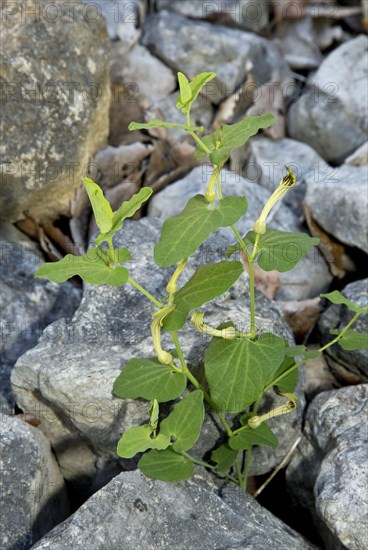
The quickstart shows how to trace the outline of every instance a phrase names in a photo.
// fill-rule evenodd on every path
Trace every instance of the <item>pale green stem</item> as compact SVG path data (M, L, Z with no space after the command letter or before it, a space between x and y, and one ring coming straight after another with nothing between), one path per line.
M197 379L193 375L189 370L186 364L180 344L177 335L175 331L170 333L172 337L182 368L182 371L195 388L203 392L205 400L207 401L214 411L223 425L226 431L228 436L231 437L233 433L229 425L217 406L212 400L208 393L204 389Z
M254 338L256 333L255 310L255 295L254 272L254 262L252 258L249 262L249 274L250 296L250 306L251 310L250 315L250 332L251 338Z
M241 471L241 467L238 460L239 456L236 459L235 463L235 467L238 480L238 484L242 489L243 485L243 479Z
M211 152L203 142L195 133L194 131L188 131L188 132L195 140L206 154L211 154Z
M163 304L161 303L154 297L145 289L130 277L129 276L128 281L128 282L138 290L152 302L158 307L161 308L163 307Z
M217 467L210 464L204 461L199 460L193 457L186 452L184 450L177 454L180 454L189 460L193 463L212 470L216 470ZM226 474L224 474L225 477L235 483L237 483L237 481L233 476Z

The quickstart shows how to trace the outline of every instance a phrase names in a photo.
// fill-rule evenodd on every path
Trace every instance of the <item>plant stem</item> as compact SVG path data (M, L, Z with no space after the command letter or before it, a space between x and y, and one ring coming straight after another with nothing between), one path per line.
M182 372L186 375L188 379L193 385L197 389L203 392L205 400L207 401L214 411L223 425L227 433L228 437L232 437L233 433L229 425L217 406L212 400L208 393L204 389L200 383L193 375L189 370L185 361L184 357L177 335L175 331L170 333L172 337L182 368Z
M247 489L249 472L252 456L252 447L250 447L246 452L245 464L244 468L243 479L241 487L246 491Z
M128 282L138 290L144 295L152 302L158 307L161 308L163 307L163 304L161 303L145 289L130 277L129 276L128 281Z
M242 250L245 254L248 260L249 262L251 258L251 256L239 233L233 224L230 227L239 243Z
M249 267L249 272L250 306L251 311L250 312L250 332L251 338L254 338L256 333L255 310L255 295L254 272L254 260L251 258L248 263Z
M204 461L199 460L193 457L186 452L184 450L177 454L180 454L195 464L208 468L212 470L216 470L217 467L210 464ZM228 474L224 474L225 477L235 483L237 483L237 479L232 476Z
M235 467L238 479L238 483L239 487L243 488L243 479L241 471L241 467L238 460L238 456L235 462Z
M245 462L243 476L243 482L242 486L246 491L247 489L248 479L249 475L249 471L251 463L252 453L252 446L246 451L246 455ZM257 414L261 399L261 395L254 404L252 408L252 413Z
M195 140L201 148L206 154L211 154L211 152L203 142L195 133L194 131L188 131L188 132Z

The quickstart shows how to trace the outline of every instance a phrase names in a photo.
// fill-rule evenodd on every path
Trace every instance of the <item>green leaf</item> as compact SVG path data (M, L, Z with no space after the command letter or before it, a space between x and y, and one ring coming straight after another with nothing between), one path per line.
M123 202L118 210L113 213L112 225L109 231L105 233L101 233L96 239L96 244L100 244L104 241L110 242L117 231L121 229L123 225L125 219L133 216L141 207L144 202L146 202L153 192L151 188L147 187L143 187L138 193L134 195L127 201Z
M142 473L149 477L160 480L170 482L184 480L186 480L191 477L194 471L194 466L192 462L180 454L174 452L170 447L161 451L153 450L143 455L138 463L138 467Z
M225 162L229 157L233 149L243 146L249 138L257 133L260 129L270 127L276 121L276 117L271 114L256 116L250 116L246 117L237 123L230 125L222 125L213 133L207 136L202 139L207 148L211 150L209 157L212 163L218 165ZM196 159L203 159L207 154L197 145L196 154Z
M197 269L195 273L192 277L175 295L174 301L176 308L165 317L163 324L164 330L171 331L179 330L183 326L190 311L199 307L227 291L233 285L243 272L243 266L241 262L236 262L223 261L216 263L203 265Z
M345 350L350 351L360 349L368 349L368 332L358 332L354 330L347 330L342 337L337 343Z
M368 310L368 306L361 306L353 302L348 299L342 294L336 290L327 294L321 294L320 296L327 299L334 304L338 304L338 305L342 304L348 307L348 309L356 313L360 312L361 313L366 313Z
M131 122L128 127L128 130L152 129L157 128L166 128L168 129L173 128L177 128L181 129L185 131L203 131L203 127L196 127L195 124L188 125L186 124L182 124L167 122L154 118L148 123L143 123Z
M198 194L190 199L182 212L177 216L166 220L163 225L160 241L155 245L154 256L156 264L162 267L168 267L175 264L181 260L188 257L206 240L211 233L222 227L230 226L246 213L247 203L245 197L235 197L229 196L224 198L221 202L218 208L213 209L208 204L203 195Z
M229 438L229 447L235 451L245 450L249 450L253 445L260 445L269 446L275 448L278 446L278 439L273 433L270 427L264 422L260 426L255 429L249 428L245 429L232 437Z
M211 80L216 77L216 73L210 72L205 72L198 75L189 83L190 93L190 98L188 93L187 97L190 99L184 99L182 92L178 98L176 106L179 109L181 109L183 113L188 113L193 103L197 98L200 92L207 82ZM180 85L180 80L179 75L183 73L178 73L179 83ZM181 85L180 88L181 91Z
M299 375L298 370L299 369L295 369L292 371L278 382L275 385L281 393L292 393L294 390L298 380ZM269 382L270 384L296 363L293 357L285 357L284 361L279 368L274 374L271 381Z
M221 410L235 413L244 410L260 396L269 379L277 370L285 357L285 343L283 339L272 334L265 333L256 341L251 341L246 339L226 340L215 338L211 341L205 356L205 368L206 376L210 389L212 398Z
M78 275L85 281L93 285L108 284L114 286L122 286L127 282L129 275L128 269L121 267L114 268L107 266L103 259L105 252L96 247L90 249L86 255L82 256L67 255L61 260L57 262L45 263L35 272L35 277L40 278L46 278L55 282L60 283L65 281L73 276Z
M267 227L265 234L260 236L259 245L260 253L257 259L258 266L266 271L276 270L280 272L285 272L291 270L307 253L309 249L319 243L319 239L311 237L304 233L299 233L285 232ZM257 235L254 231L250 231L244 239L244 244L253 246Z
M297 345L295 346L287 346L285 350L285 355L288 357L295 357L299 355L303 355L305 358L312 359L319 357L322 353L318 350L309 350L303 345Z
M188 103L192 98L192 94L188 79L187 78L183 73L179 72L178 74L178 78L180 90L180 102L184 105Z
M143 398L149 400L156 399L160 402L166 402L177 398L183 392L186 387L187 379L184 373L175 373L170 366L162 364L156 359L131 359L124 367L122 371L114 383L113 390L114 395L121 398L128 398L132 399L139 398Z
M106 232L110 230L112 226L113 220L113 213L109 203L105 198L103 194L102 189L94 182L88 178L83 178L83 182L91 203L97 225L102 232Z
M149 425L144 425L142 426L135 426L128 429L123 435L118 443L117 452L118 455L123 458L132 458L139 452L143 452L149 449L155 449L162 450L167 448L170 444L170 437L160 433L156 438L151 438L152 432Z
M237 457L238 453L239 452L232 450L226 442L218 448L212 452L211 457L212 460L217 463L217 471L222 473L226 473L231 467L234 463Z
M204 418L203 392L199 390L195 390L183 398L179 403L174 406L173 410L168 417L163 420L160 425L160 433L165 434L170 437L174 437L173 448L176 452L186 451L193 447L199 437Z

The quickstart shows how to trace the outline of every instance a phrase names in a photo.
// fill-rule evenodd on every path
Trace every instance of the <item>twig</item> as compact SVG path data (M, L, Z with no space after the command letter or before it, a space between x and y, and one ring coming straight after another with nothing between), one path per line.
M287 464L291 456L294 452L299 444L302 438L301 434L295 441L283 459L267 479L257 490L253 495L254 498L257 498L260 494L267 486L281 469Z

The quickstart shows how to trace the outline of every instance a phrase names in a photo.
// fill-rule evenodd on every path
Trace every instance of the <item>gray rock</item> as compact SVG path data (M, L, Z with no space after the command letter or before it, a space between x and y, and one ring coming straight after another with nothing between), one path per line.
M366 426L368 389L368 385L360 385L327 392L318 395L311 404L308 410L303 438L292 458L287 470L287 477L290 490L298 502L312 513L328 550L347 548L351 550L361 550L368 546L367 519L368 502L366 489L368 476L367 465L367 431Z
M278 24L276 32L276 38L280 41L282 50L288 63L292 69L317 69L323 59L322 55L316 42L316 34L313 25L313 21L312 17L304 17L298 20L288 21L283 21Z
M104 20L100 18L91 21L83 4L63 2L45 7L42 3L26 7L35 9L35 16L26 15L24 3L14 4L13 15L2 19L2 39L7 46L2 61L2 85L3 105L0 132L4 137L1 149L2 158L1 165L2 173L0 189L0 218L10 221L16 221L25 217L26 213L41 222L49 221L69 212L69 205L90 157L103 146L107 136L110 92L109 84L108 45Z
M368 382L368 349L349 351L345 351L339 345L335 345L325 350L325 357L330 368L335 377L347 384L355 384L364 382ZM355 314L342 305L330 305L320 318L319 327L323 344L325 344L333 339L333 336L328 332L332 329L342 330L352 318ZM363 279L352 283L346 286L342 293L350 300L363 306L368 306L368 279ZM351 329L361 332L367 332L367 328L368 315L362 315Z
M0 414L1 431L0 437L0 550L26 550L55 526L69 516L69 509L64 482L55 459L51 452L50 445L45 436L37 429L18 418Z
M136 92L131 100L138 101L146 99L151 102L162 99L169 95L176 87L177 83L172 70L166 66L149 52L147 48L137 44L126 56L114 55L112 60L111 73L112 82L121 82L128 86L134 83L136 87ZM115 54L118 51L115 47Z
M32 549L37 550L52 548L58 550L67 547L78 549L84 547L100 550L116 550L116 548L130 548L141 547L148 550L163 550L172 548L193 550L199 548L213 550L221 548L225 549L261 550L271 547L275 550L283 550L288 547L298 550L305 550L314 548L307 541L258 504L254 499L245 493L240 496L231 492L227 494L225 501L220 498L207 478L195 478L186 482L171 483L149 480L137 472L121 473L105 487L93 496L70 518L52 531Z
M247 155L240 149L232 163L232 168L248 180L254 181L272 192L286 173L285 165L289 166L297 177L297 182L293 190L284 197L285 204L291 206L294 212L303 217L303 201L306 189L305 180L306 173L316 177L322 181L336 170L331 167L321 158L319 154L307 144L288 138L275 141L265 137L256 137L249 141Z
M367 141L362 145L347 158L345 160L345 164L350 165L356 166L360 166L367 165L368 163L368 141Z
M78 306L80 301L80 291L69 283L65 283L61 285L47 281L34 278L34 272L43 262L34 244L29 239L14 228L5 230L2 225L2 235L14 238L12 242L0 240L0 275L1 279L0 296L1 317L0 324L1 337L0 342L0 392L10 408L14 406L10 383L10 377L11 371L18 357L37 343L39 337L46 326L60 317L71 317Z
M356 247L368 253L368 243L367 239L368 231L367 210L368 212L367 171L365 166L357 166L343 165L334 170L327 178L323 178L323 173L317 176L311 172L306 175L307 191L305 199L307 205L311 210L311 215L324 230L343 243L352 247Z
M171 0L158 0L157 7L159 10L168 9L191 18L208 19L214 19L219 23L225 25L228 23L250 30L257 31L263 28L268 24L269 18L269 6L267 0L262 0L255 2L252 0L227 0L220 2L209 2L205 0Z
M290 107L288 117L288 123L289 133L292 138L308 143L324 158L329 161L340 162L366 141L368 128L367 123L367 57L368 37L361 35L336 48L323 62L317 72L308 78L306 91L302 95L299 100Z
M105 22L110 39L114 40L118 39L123 42L130 45L138 40L141 32L136 28L139 23L139 14L140 8L138 0L131 2L127 0L81 0L86 6L84 11L85 17L92 21L103 18Z
M111 394L114 382L124 364L133 357L151 357L153 352L150 330L151 317L155 310L154 304L143 298L130 284L120 288L104 286L96 287L86 285L81 305L70 323L58 321L47 327L37 346L19 358L12 376L13 389L19 406L26 412L42 419L40 428L50 440L65 478L79 484L88 494L91 484L95 488L104 484L122 468L131 469L135 461L119 460L116 454L116 445L123 431L147 420L148 402L116 399ZM144 218L137 222L126 221L123 231L117 234L115 246L128 246L134 256L128 268L132 277L158 298L164 296L168 278L172 270L162 270L153 263L153 243L158 242L161 226L160 219ZM231 290L207 308L206 322L214 326L233 318L245 332L249 323L249 300L246 283L241 279ZM257 325L264 331L270 331L291 338L278 305L257 293ZM230 242L220 235L209 239L192 258L181 278L183 283L192 275L200 263L224 260L224 250ZM196 332L188 323L179 334L181 345L190 365L198 368L202 364L204 348L211 338ZM288 415L282 422L279 453L284 455L300 432L300 415ZM194 451L199 458L216 443L220 434L214 422L208 420L204 430L205 435ZM259 462L255 453L254 467L259 474L274 468L280 458L269 447L266 455ZM164 349L174 348L169 335L165 334L162 339Z
M312 249L297 265L293 270L280 274L281 288L277 295L279 300L302 300L314 297L327 290L332 279L326 263L317 249ZM204 193L212 168L206 164L194 169L184 178L169 186L151 199L147 215L165 219L179 214L191 196L200 193ZM270 194L267 190L261 187L231 171L223 170L221 176L221 181L224 194L229 195L246 196L248 200L248 210L245 217L235 224L241 235L245 235L253 226ZM268 219L269 225L280 230L297 232L301 230L298 219L291 209L282 202L272 211ZM230 230L227 228L217 231L229 240L235 241Z
M247 75L251 72L257 87L272 80L276 67L281 72L287 72L286 66L280 54L272 43L251 33L244 32L240 30L221 26L214 26L206 22L190 20L178 14L167 11L162 11L157 14L148 17L145 24L143 43L158 57L174 70L183 72L191 79L201 72L212 70L217 73L217 78L210 82L204 89L204 93L212 103L218 103L235 92L246 79Z

